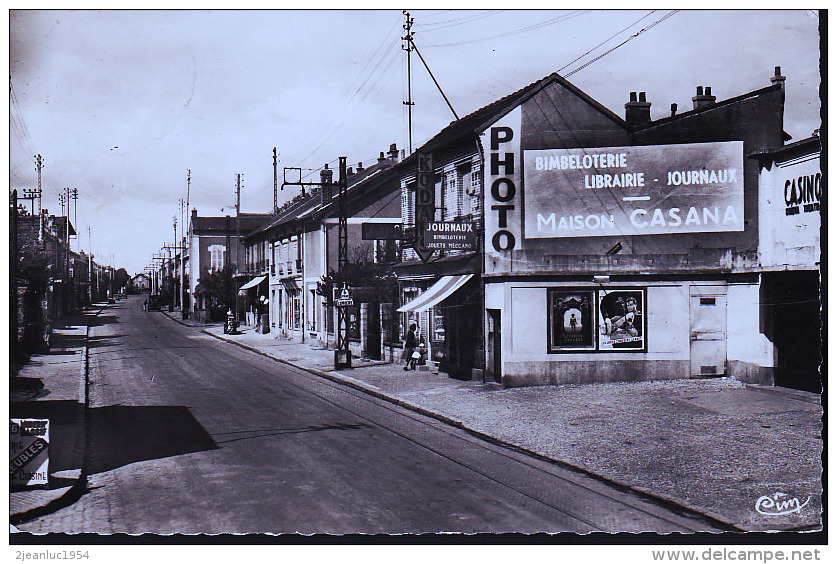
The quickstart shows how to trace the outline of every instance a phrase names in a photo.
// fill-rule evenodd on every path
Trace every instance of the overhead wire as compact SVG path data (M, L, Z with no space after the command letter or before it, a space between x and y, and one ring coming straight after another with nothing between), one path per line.
M568 77L580 71L616 50L645 32L655 27L680 11L681 10L673 10L663 17L645 28L641 29L637 32L629 37L624 41L601 54L565 75L563 76Z
M507 32L491 36L482 37L474 39L447 43L431 44L427 44L424 46L429 48L458 46L466 44L476 43L509 37L556 24L588 13L591 10L576 10L549 20Z

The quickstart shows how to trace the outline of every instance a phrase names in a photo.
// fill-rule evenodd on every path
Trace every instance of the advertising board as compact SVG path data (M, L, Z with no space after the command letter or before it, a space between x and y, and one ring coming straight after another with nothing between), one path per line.
M423 232L424 244L428 249L437 250L476 250L477 248L475 223L471 221L455 221L451 222L433 222L425 223L423 227Z
M31 419L10 419L10 485L17 486L48 485L49 448L49 420Z
M743 143L739 141L730 142L574 149L524 150L523 160L525 195L524 238L548 238L744 231L744 212Z

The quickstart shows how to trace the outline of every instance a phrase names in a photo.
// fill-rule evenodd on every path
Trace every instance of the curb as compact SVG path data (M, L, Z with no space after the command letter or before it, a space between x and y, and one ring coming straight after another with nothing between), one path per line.
M781 396L786 398L813 404L818 405L822 405L822 399L821 394L788 388L773 386L768 386L753 384L746 384L746 389L758 391Z
M280 363L299 369L328 380L354 389L464 431L471 435L496 445L551 463L592 478L621 491L634 493L658 505L682 515L686 514L697 515L707 520L710 524L727 532L749 532L710 510L694 508L684 505L676 499L596 473L584 468L559 459L553 458L513 443L508 442L468 426L461 421L394 397L346 377L338 372L331 373L312 368L307 368L270 355L251 346L203 330L201 331L219 340L232 344Z
M16 513L10 513L10 525L16 525L54 512L67 507L78 501L87 490L87 473L89 448L89 425L90 421L89 398L89 340L91 323L86 322L84 345L82 351L82 363L78 402L83 405L83 420L76 423L83 425L84 433L84 452L82 458L82 466L79 477L59 496L43 505L35 507ZM99 308L93 316L97 318L104 308Z

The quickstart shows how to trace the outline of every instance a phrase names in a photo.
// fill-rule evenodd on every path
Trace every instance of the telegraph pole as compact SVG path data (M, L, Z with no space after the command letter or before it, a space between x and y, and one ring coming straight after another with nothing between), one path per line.
M35 156L36 162L36 168L38 175L38 187L37 191L38 207L38 215L42 214L41 213L41 205L42 183L42 175L41 171L43 167L43 157L39 154Z
M239 270L239 258L238 253L240 242L240 204L241 182L241 173L237 174L236 193L236 229L235 252L235 266L236 274ZM236 321L239 321L239 298L237 285L233 282L235 309L235 315Z
M273 161L274 183L274 214L278 212L278 183L277 166L278 162L277 155L277 149L275 146L273 149Z
M402 46L402 49L407 50L407 64L408 100L402 103L408 107L408 127L409 149L409 153L412 154L412 107L414 103L411 96L411 54L413 47L413 36L411 30L412 24L414 20L410 16L410 12L402 11L407 21L403 27L407 34L401 38L407 42L406 48Z
M12 355L17 355L18 337L18 265L19 261L18 256L19 251L18 244L18 197L17 190L13 189L11 194L9 207L10 215L11 238L10 245L10 266L11 276L9 297L10 297L9 307L10 319L10 351Z
M74 224L76 232L77 248L77 252L79 249L78 224L77 219L77 211L78 189L73 187L70 194L71 199L75 202L74 207ZM68 217L69 215L69 206L68 208Z
M173 256L173 260L177 259L176 258L176 253L179 246L177 236L177 219L176 214L173 218L174 242ZM177 306L177 292L175 287L174 264L172 264L171 274L172 284L172 306L175 307ZM182 254L181 256L181 263L182 261Z

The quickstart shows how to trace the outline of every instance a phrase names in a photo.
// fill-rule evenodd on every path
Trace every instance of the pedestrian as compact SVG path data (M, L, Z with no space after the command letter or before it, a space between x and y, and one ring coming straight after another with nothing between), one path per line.
M404 371L415 370L416 359L412 358L416 347L416 323L411 323L405 339L404 350L404 358L406 363L403 369Z
M147 311L148 300L147 297L143 302L143 306L142 304L143 311Z

